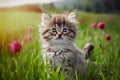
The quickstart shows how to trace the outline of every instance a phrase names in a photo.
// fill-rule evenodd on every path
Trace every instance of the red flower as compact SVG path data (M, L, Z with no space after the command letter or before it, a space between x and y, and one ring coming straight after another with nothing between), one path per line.
M24 37L26 43L30 42L31 40L31 36L27 35Z
M104 22L99 22L98 26L100 29L104 29L105 25Z
M31 33L33 29L31 28L33 27L29 27L29 32Z
M16 53L20 52L22 48L22 44L16 40L15 40L10 44L9 48L12 53Z
M107 40L111 40L111 36L108 34L107 33L106 38Z
M92 28L95 28L97 25L94 21L91 25Z
M2 49L2 45L0 43L0 52Z

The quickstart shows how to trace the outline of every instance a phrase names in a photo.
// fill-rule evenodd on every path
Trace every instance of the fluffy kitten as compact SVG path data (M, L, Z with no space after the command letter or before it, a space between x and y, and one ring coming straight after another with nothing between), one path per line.
M42 45L42 52L41 52L46 65L46 62L47 58L55 69L58 67L58 66L66 72L70 74L74 72L75 71L77 71L81 73L85 72L85 71L87 67L87 63L88 65L86 58L88 54L89 57L89 53L93 50L93 45L91 44L87 44L84 49L83 51L78 49L73 43L76 37L77 33L77 28L76 13L74 12L72 12L67 15L65 14L61 14L49 15L46 13L42 13L42 20L41 25L39 30L40 34L41 41Z

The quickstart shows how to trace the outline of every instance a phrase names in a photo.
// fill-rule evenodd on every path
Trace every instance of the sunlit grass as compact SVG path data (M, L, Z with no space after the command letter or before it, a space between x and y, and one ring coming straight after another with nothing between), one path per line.
M37 24L38 25L40 21L40 14L33 13L15 12L6 13L4 13L6 12L0 13L0 31L2 38L0 35L0 42L3 46L3 48L1 52L0 53L0 79L3 80L64 80L65 78L64 73L59 74L58 70L54 71L51 68L51 70L46 66L44 66L40 51L41 51L39 37L38 28ZM87 71L84 76L80 79L76 74L76 79L81 80L118 80L120 79L119 75L120 73L120 64L119 66L120 60L120 45L119 47L120 41L119 35L120 31L119 33L120 28L119 26L120 16L118 15L97 14L80 12L77 17L80 22L80 24L78 27L78 36L75 42L79 48L83 48L86 43L89 42L93 42L95 46L93 53L93 54L89 60L88 59L89 65ZM15 39L16 39L20 41L23 45L23 47L20 53L16 55L13 55L9 50L9 44ZM110 41L107 41L105 36L100 29L96 28L91 28L91 23L94 22L99 23L97 22L104 21L106 25L106 26L104 30L105 32L110 34L112 38ZM27 43L24 40L24 35L26 35L27 34L31 34L32 37L31 42ZM28 32L28 29L31 25L33 28L32 34ZM11 31L8 33L9 29ZM9 35L11 36L9 38L8 34ZM72 80L74 79L69 78ZM110 18L110 20L107 19ZM1 27L1 26L5 26L3 27Z

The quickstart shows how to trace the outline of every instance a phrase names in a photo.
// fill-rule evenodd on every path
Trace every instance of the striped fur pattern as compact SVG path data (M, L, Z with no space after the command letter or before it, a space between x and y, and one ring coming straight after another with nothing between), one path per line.
M81 72L81 73L85 72L85 71L87 67L87 60L85 59L85 55L83 51L78 49L74 44L74 41L77 35L77 25L76 16L75 12L72 12L67 15L63 14L48 15L47 13L42 13L42 20L40 28L39 27L40 36L42 44L42 52L43 58L46 64L46 59L48 59L55 69L56 68L59 66L62 68L60 69L62 69L66 70L64 71L70 74L74 72L75 71Z

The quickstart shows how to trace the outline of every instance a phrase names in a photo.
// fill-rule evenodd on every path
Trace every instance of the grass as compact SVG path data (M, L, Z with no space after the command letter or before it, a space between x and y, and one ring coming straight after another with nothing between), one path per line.
M4 45L3 46L3 48L0 54L0 80L65 80L65 78L64 73L58 74L59 70L59 68L55 71L51 69L49 71L48 66L44 66L40 51L41 51L39 38L38 27L37 25L40 24L39 15L41 15L36 13L18 12L9 12L11 13L6 12L2 12L1 14L0 12L0 34L0 44ZM120 15L100 14L96 14L90 13L80 12L77 17L80 22L80 23L78 27L78 36L75 42L79 48L83 48L84 45L88 42L93 42L95 46L95 48L93 52L93 54L89 60L88 59L89 65L87 71L83 77L80 77L76 75L76 80L119 80L120 78L119 76L120 72L120 64L119 66L120 60L120 45L119 47L120 42L119 33L120 35L119 29L120 31L119 23L120 19ZM9 50L9 45L12 40L16 39L22 42L23 46L22 50L19 54L15 55L11 54ZM106 25L106 26L104 30L105 32L111 35L112 39L109 41L106 40L105 36L106 35L102 33L103 31L97 28L93 29L92 27L91 29L91 23L94 22L101 22L99 21L104 21ZM28 43L24 43L24 35L25 35L28 34L32 36L32 41ZM33 27L33 31L32 33L28 32L29 25ZM72 78L69 79L73 80Z

